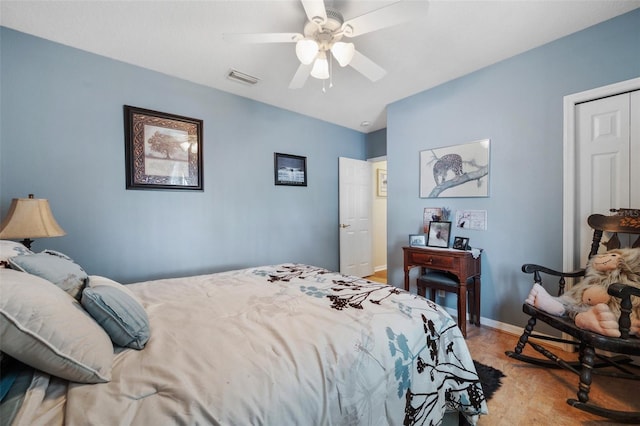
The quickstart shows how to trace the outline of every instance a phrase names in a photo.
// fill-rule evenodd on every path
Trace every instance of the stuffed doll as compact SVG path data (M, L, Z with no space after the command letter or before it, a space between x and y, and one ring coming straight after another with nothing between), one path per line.
M588 262L584 279L558 297L554 297L548 294L542 286L535 283L525 302L554 315L567 315L573 318L578 327L611 337L620 337L618 323L620 312L620 299L608 295L607 290L612 283L624 283L640 288L640 248L634 249L617 249L593 256ZM631 334L640 335L640 298L632 296Z

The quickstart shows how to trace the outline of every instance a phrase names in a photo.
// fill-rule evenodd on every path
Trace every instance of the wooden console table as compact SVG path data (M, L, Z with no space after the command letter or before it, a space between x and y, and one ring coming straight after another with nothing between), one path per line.
M474 258L471 252L461 250L425 247L403 247L404 257L404 289L409 291L410 285L410 270L416 267L421 267L421 274L427 269L448 272L456 276L459 282L460 290L463 297L459 297L458 310L459 321L458 325L466 338L466 308L467 280L473 279L473 298L470 316L470 323L480 326L481 255Z

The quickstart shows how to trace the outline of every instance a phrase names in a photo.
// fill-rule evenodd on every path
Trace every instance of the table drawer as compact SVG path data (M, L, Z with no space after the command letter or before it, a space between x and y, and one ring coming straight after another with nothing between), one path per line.
M410 262L413 264L418 264L423 265L426 267L441 268L448 269L453 268L456 263L456 258L449 256L440 256L429 253L418 253L414 252L410 254Z

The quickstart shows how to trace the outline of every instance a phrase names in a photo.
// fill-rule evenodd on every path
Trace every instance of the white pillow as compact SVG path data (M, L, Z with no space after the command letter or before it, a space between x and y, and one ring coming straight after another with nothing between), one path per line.
M24 255L33 254L32 251L22 244L14 241L6 240L0 240L0 267L4 267L7 266L7 260L12 257L20 255Z
M107 334L89 315L74 298L58 287L45 279L26 273L0 267L0 350L24 363L48 373L70 381L85 383L93 383L108 382L111 378L111 371L113 359L113 346Z

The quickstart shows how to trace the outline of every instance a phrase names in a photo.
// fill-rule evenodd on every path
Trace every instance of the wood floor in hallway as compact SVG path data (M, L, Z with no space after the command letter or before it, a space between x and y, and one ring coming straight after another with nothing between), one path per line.
M374 272L374 274L370 276L364 277L367 279L371 281L378 282L386 284L387 282L387 270L382 270L380 271Z

